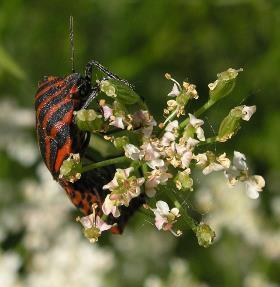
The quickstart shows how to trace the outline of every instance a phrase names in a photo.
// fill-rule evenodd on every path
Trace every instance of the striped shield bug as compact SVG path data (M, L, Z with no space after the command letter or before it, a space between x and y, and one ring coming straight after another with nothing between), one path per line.
M131 87L127 81L122 79L94 60L88 62L86 66L84 75L74 72L73 18L70 16L70 36L72 51L72 73L64 77L51 76L45 77L43 81L39 83L35 96L36 128L36 134L39 147L42 157L46 165L53 177L63 188L72 202L82 213L86 215L91 213L91 208L93 203L97 203L99 207L99 213L102 213L101 208L107 193L101 188L112 179L115 171L114 167L103 168L83 173L80 179L73 183L69 182L64 179L59 178L60 168L64 160L74 153L83 154L88 145L90 138L90 134L81 131L76 127L74 119L74 112L81 109L86 109L100 91L99 83L93 85L91 81L92 71L94 67L104 74L104 79L113 79L121 82ZM117 223L118 227L114 228L113 232L121 232L127 220L136 209L143 203L141 199L133 201L130 207L124 207L119 218L108 218L108 223Z

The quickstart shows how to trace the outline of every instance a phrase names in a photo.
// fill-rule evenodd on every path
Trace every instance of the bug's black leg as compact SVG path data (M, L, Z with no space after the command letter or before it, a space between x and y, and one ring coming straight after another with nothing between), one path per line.
M85 77L88 79L90 79L92 74L92 68L95 67L106 75L107 75L109 79L114 79L119 81L122 82L128 86L132 89L133 89L133 86L126 80L122 79L116 75L114 74L102 65L96 61L94 60L93 60L89 62L88 63L86 66L85 73Z
M91 136L90 132L86 132L86 134L84 142L83 142L80 150L80 154L83 156L84 155L90 141Z
M97 96L100 90L99 85L95 85L97 86L94 86L91 92L86 101L81 108L82 109L86 109L94 98Z

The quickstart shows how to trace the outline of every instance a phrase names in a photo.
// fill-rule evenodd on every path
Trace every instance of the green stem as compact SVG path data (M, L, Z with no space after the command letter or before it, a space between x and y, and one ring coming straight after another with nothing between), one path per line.
M210 98L206 103L195 112L194 115L197 117L204 113L206 111L213 105L215 104L215 101L212 101ZM179 127L182 129L183 128L189 123L189 118L186 119L180 123Z
M197 226L197 224L195 220L190 216L189 215L186 211L185 208L183 208L180 202L176 199L174 202L175 206L179 209L181 214L183 215L183 219L191 229L195 232L196 232Z
M90 164L82 167L82 171L80 172L87 172L94 169L100 168L106 166L121 163L130 162L132 161L128 158L124 156L119 157L110 159L95 163Z
M217 136L212 137L208 138L204 141L202 141L196 146L202 146L207 144L211 144L217 142Z
M167 195L169 196L171 200L174 204L179 210L185 223L192 229L195 234L196 232L198 223L188 214L186 210L181 204L176 193L174 192L172 188L164 187L163 189L165 190Z

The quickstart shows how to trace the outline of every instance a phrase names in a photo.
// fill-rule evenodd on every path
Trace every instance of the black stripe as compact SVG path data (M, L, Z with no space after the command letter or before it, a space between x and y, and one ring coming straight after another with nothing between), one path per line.
M55 176L56 174L54 170L55 160L56 162L57 151L58 147L57 146L57 142L51 138L50 141L50 160L49 158L50 168L51 170L53 175Z
M63 92L64 90L68 88L68 89L71 87L68 87L66 82L62 82L64 83L59 87L54 86L49 90L45 93L40 96L35 102L35 110L37 110L37 109L41 103L51 96L56 93L58 93L56 97L58 97L60 95L59 91Z
M57 143L58 149L62 148L66 142L69 137L71 137L70 130L70 126L67 124L66 124L61 127L61 128L58 132L55 138L55 139Z
M44 89L64 79L60 77L54 77L56 78L50 81L48 80L44 80L38 84L41 85L38 89L37 92L38 93Z
M66 113L73 109L73 105L72 101L70 101L60 107L51 117L48 121L46 128L47 135L48 134L50 133L53 126L58 122L62 120Z
M69 92L69 88L67 88L56 97L52 99L43 106L39 112L39 116L38 118L40 123L44 122L43 121L45 116L50 109L54 106L58 104L64 100L67 96Z

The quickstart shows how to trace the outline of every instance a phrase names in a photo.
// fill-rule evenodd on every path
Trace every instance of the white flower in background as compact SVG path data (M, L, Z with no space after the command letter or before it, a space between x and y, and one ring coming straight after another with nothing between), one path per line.
M148 173L148 176L145 183L145 193L149 196L147 197L151 197L155 196L156 192L156 189L155 189L158 185L163 184L163 185L170 179L168 178L172 178L172 174L166 172L166 168L161 168L163 169L155 169L151 171L153 172Z
M136 197L140 195L141 189L140 191L140 186L145 182L144 178L137 178L134 176L129 176L133 169L132 167L125 169L117 169L114 177L112 181L107 184L103 186L103 189L108 189L112 192L107 195L103 204L102 209L104 214L108 215L112 213L114 217L119 217L120 213L118 207L122 205L128 206L131 199Z
M19 269L21 265L21 261L20 256L16 253L10 252L2 253L1 251L0 256L0 280L1 286L6 287L13 287L18 286L18 287L22 286L19 282L18 273L18 269Z
M163 229L165 231L170 231L173 235L177 236L182 235L180 231L175 232L172 230L174 223L176 223L178 217L180 217L179 209L178 208L174 208L170 209L167 203L163 201L157 201L156 205L156 209L152 209L155 215L155 224L158 229L159 230Z
M203 129L201 127L204 123L204 121L200 119L198 119L193 115L189 113L189 116L190 120L189 125L191 125L195 130L195 134L196 132L197 138L201 141L205 141L205 138Z
M124 146L125 156L133 160L139 160L141 159L141 155L140 152L141 152L139 148L132 144L127 144Z
M226 157L226 153L224 153L217 157L213 152L209 151L206 152L201 154L199 154L194 156L194 158L197 162L197 164L199 167L203 168L203 174L207 175L214 171L220 171L226 169L228 169L230 165L230 160Z
M225 170L225 175L228 180L230 186L234 186L238 181L246 183L245 184L246 189L246 193L250 199L257 199L259 196L259 192L263 192L262 191L265 186L265 181L263 177L258 175L249 176L248 172L248 168L245 155L237 151L234 151L234 155L233 159L232 164L229 168Z
M92 208L92 212L90 215L82 217L78 217L76 220L80 222L84 228L84 234L89 240L92 243L96 242L100 236L103 231L109 230L113 226L108 224L101 219L99 215L96 214L96 211L97 205L93 205Z
M248 106L244 105L242 109L242 119L246 121L249 121L251 117L256 111L256 107L255 105L253 106Z

